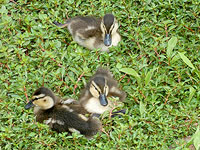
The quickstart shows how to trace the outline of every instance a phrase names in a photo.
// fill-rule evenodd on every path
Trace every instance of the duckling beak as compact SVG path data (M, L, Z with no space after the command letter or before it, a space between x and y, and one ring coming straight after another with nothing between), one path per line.
M107 106L108 104L107 98L106 98L105 94L100 94L99 98L101 106L102 105L103 106Z
M110 46L111 44L111 35L110 34L106 34L104 40L105 47L106 46Z
M28 109L34 106L32 99L30 102L29 100L29 103L25 105L25 109Z

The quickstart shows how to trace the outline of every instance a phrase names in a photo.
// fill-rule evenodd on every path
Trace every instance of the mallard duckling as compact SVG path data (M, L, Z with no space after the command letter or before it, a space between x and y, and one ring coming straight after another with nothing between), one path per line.
M88 84L86 86L81 93L79 100L82 107L90 113L95 114L101 114L108 110L111 110L112 104L112 102L111 101L106 98L108 97L118 97L120 101L124 101L124 100L126 97L126 93L118 88L117 83L117 81L113 79L113 76L109 70L101 68L99 68L90 80Z
M40 87L42 88L37 89L33 95L32 99L27 105L26 103L25 109L28 109L34 106L34 113L36 116L36 121L38 122L47 124L53 130L59 132L72 132L76 131L79 132L89 138L94 135L99 131L101 127L101 123L98 119L93 117L87 118L83 115L73 111L74 110L70 107L61 103L61 99L59 97L55 96L53 92L49 89L44 87ZM81 106L78 108L81 109Z
M113 46L117 46L118 42L120 42L121 38L120 34L118 32L118 24L113 14L106 14L102 19L100 18L93 17L89 16L83 17L76 17L66 21L66 23L62 24L55 22L53 23L56 25L60 27L67 27L73 38L77 43L91 50L96 49L101 49L101 51L109 51L109 47Z

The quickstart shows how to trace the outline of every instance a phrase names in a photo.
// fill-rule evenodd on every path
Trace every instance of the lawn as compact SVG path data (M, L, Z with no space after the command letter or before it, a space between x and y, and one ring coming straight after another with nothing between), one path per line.
M196 148L200 145L200 133L199 129L200 123L200 6L200 0L169 1L153 0L130 1L132 0L110 1L102 0L98 1L64 0L34 1L18 0L0 0L0 7L0 119L0 149L118 149L136 149L140 150L147 149L167 149L171 148L186 149L193 143ZM118 109L127 108L127 113L121 118L116 117L111 119L105 113L102 117L103 132L99 133L91 140L87 140L84 136L76 134L69 136L65 133L59 134L51 130L45 125L37 123L32 110L25 110L24 106L30 99L34 91L41 86L49 87L56 93L62 97L78 98L80 91L99 66L109 67L120 87L128 94L123 107ZM55 21L63 23L65 19L80 15L88 15L101 16L111 11L116 17L120 24L119 31L123 39L117 47L112 47L108 53L97 50L91 51L78 45L72 38L66 28L60 29L51 23ZM182 140L191 137L189 143Z

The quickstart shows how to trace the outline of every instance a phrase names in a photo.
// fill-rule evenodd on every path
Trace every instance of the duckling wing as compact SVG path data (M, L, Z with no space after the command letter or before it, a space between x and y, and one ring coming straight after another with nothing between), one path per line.
M83 39L86 39L98 34L100 31L100 22L101 20L94 17L77 17L73 19L72 19L69 24L68 29L73 36L76 37L74 36L79 36Z
M70 113L72 114L68 114L67 119L69 121L65 122L67 126L71 129L74 129L78 131L82 134L86 136L92 136L97 133L100 129L101 125L101 123L98 119L90 118L89 119L87 118L83 115L75 113Z
M115 86L111 87L110 92L109 90L108 96L120 97L119 98L120 101L124 101L126 97L126 93L123 91L122 91L117 87L113 87Z
M99 131L100 131L101 127L102 127L101 122L98 118L94 117L90 117L89 119L84 116L85 115L78 114L78 118L77 119L74 115L73 117L75 118L71 118L70 121L71 121L70 123L71 125L69 127L70 131L77 131L84 135L88 138L92 137L94 135Z
M102 35L98 33L100 33L99 29L93 26L89 26L86 28L77 30L76 32L76 36L79 36L82 40L86 40L86 39L94 37L94 36L97 37L101 36Z

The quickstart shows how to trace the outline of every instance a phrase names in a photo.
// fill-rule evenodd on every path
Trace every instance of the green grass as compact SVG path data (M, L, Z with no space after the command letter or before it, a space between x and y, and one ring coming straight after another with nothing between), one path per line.
M90 149L137 149L141 150L146 149L168 149L169 145L174 145L180 150L189 146L185 144L176 144L176 141L189 136L193 136L199 125L200 113L200 23L200 3L198 0L170 1L154 0L140 1L130 1L126 0L116 1L109 1L103 0L97 1L51 0L46 2L42 1L32 2L20 0L14 1L5 0L0 2L0 40L0 104L0 141L1 149ZM33 114L33 110L25 111L24 106L35 90L42 85L50 88L62 97L69 97L77 99L80 91L99 66L104 66L109 67L116 80L118 80L121 88L127 92L127 98L124 106L129 110L122 118L114 118L110 120L106 116L102 121L105 132L99 133L91 140L87 140L81 135L74 134L68 137L66 133L60 134L49 130L48 126L41 124L35 122L35 118ZM65 18L70 18L79 15L89 15L102 16L107 12L112 12L119 21L120 26L119 30L123 40L117 47L113 47L109 53L88 50L75 43L67 30L58 28L51 23L54 21L63 22ZM199 136L194 136L194 143L197 148Z

